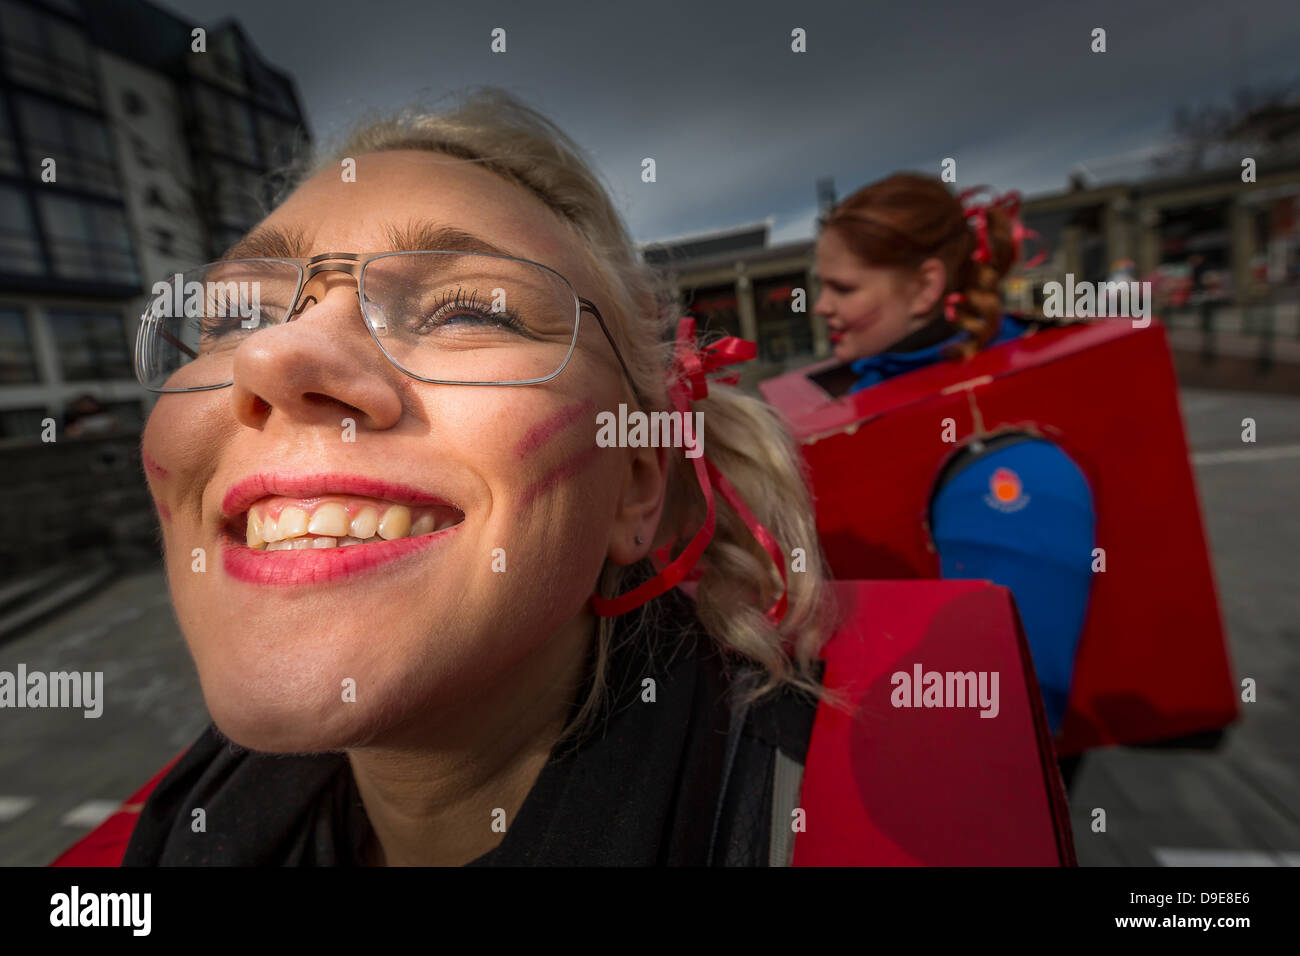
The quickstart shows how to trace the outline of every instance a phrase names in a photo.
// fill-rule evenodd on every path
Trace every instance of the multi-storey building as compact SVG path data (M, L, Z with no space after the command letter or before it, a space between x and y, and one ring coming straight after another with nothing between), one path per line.
M267 173L283 165L305 140L303 116L293 82L263 61L238 25L230 21L214 28L189 23L144 0L0 0L0 441L39 434L42 419L61 421L70 402L89 393L127 428L139 425L152 397L136 385L129 361L143 290L179 269L214 258L263 215Z
M154 518L136 453L140 427L155 396L135 383L131 358L145 290L176 272L216 257L264 214L268 173L284 165L306 140L302 113L292 80L264 62L237 24L193 25L144 0L0 0L0 494L14 505L15 541L0 545L0 631L15 588L39 595L52 607L62 598L38 577L4 588L10 577L34 571L59 581L96 580L94 572L70 561L120 567L124 555L150 553Z

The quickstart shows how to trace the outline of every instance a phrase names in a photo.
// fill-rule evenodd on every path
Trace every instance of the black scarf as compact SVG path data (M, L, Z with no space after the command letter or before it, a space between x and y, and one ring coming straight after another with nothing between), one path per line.
M787 694L749 712L743 731L728 749L730 717L728 672L721 654L699 624L690 601L675 590L656 600L661 617L650 633L637 629L642 610L625 616L614 631L606 706L588 734L551 755L500 844L468 865L766 865L770 800L766 787L775 746L780 746L802 761L812 723L812 704ZM253 752L231 743L212 725L199 738L148 797L127 849L122 865L217 865L356 866L371 830L345 754L276 755ZM207 832L191 832L192 813L203 808ZM642 680L655 679L656 701L642 701ZM732 774L724 807L720 807L725 769L741 770Z

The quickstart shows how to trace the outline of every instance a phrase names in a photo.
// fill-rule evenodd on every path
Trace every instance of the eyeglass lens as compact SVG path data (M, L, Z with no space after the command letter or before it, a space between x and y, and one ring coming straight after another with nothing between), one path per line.
M385 254L366 263L359 284L363 315L372 338L397 367L422 379L454 383L524 383L549 378L562 368L574 345L579 303L569 283L556 273L533 262L473 253L438 252ZM136 349L136 374L147 387L171 390L215 387L232 382L234 357L239 346L258 331L287 322L298 298L303 271L294 263L268 259L219 261L181 273L155 285L141 322ZM303 297L297 304L300 316L309 316L310 301Z

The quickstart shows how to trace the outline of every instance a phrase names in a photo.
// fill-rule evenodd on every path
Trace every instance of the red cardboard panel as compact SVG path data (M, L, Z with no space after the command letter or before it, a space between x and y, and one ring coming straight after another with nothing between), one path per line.
M846 621L826 647L826 686L840 690L851 703L847 714L822 703L817 714L800 795L807 830L796 835L794 865L1073 865L1074 855L1064 798L1024 638L1008 592L987 582L841 582L836 587ZM947 680L947 673L976 675L974 702L964 692L970 681ZM941 693L926 674L945 674ZM919 669L922 688L914 686ZM981 677L986 694L978 695Z

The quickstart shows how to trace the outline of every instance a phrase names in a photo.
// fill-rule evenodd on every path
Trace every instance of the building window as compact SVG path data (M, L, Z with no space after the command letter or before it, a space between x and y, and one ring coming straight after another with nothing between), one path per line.
M20 309L0 309L0 385L36 383L38 379L32 345L25 315Z
M247 70L253 95L261 103L284 115L298 115L298 110L291 83L287 78L277 73L253 56L247 58Z
M0 273L12 275L30 275L43 273L45 269L36 235L34 223L27 197L22 190L15 187L0 185Z
M209 151L234 158L255 165L261 164L252 115L247 105L238 100L203 86L196 85L194 89L194 100L200 127L201 138Z
M760 359L766 362L783 362L794 357L811 355L813 351L812 329L808 312L793 312L795 289L804 287L806 280L801 273L786 276L755 281L753 286ZM808 309L808 297L805 289L804 310Z
M1230 298L1232 293L1230 207L1227 201L1162 209L1157 231L1160 245L1160 261L1158 269L1162 276L1169 275L1182 279L1188 296L1187 304Z
M120 208L58 196L41 196L39 202L56 274L64 279L99 280L122 285L138 285L140 281L125 216Z
M127 379L133 377L124 325L121 316L113 313L66 311L49 311L47 315L50 330L55 342L63 377L67 381L115 379Z
M7 0L0 0L0 28L3 32L4 57L10 77L20 83L47 91L64 99L92 107L98 104L98 85L94 71L90 45L76 28L59 19L45 15L30 7Z
M1300 197L1286 196L1254 208L1251 223L1254 234L1255 255L1251 263L1251 275L1256 282L1273 287L1300 282Z
M302 131L296 124L288 123L264 113L259 113L257 117L258 130L263 149L263 162L269 168L277 168L292 163L306 141Z
M6 106L4 100L0 99L0 172L17 174L20 169L18 152L13 132L14 128Z
M143 428L145 417L142 404L136 400L130 400L104 403L104 408L119 424L122 429L133 431L139 431Z
M224 225L233 226L242 230L250 228L267 214L263 199L264 180L262 176L236 164L213 160L210 165L215 179L214 187L211 191L217 221Z
M116 163L108 129L102 121L81 112L23 95L17 101L25 138L28 168L35 174L39 173L43 161L47 156L57 161L57 183L111 196L120 195Z
M728 284L723 286L700 287L686 294L687 310L696 317L701 331L715 332L721 335L741 335L738 303L735 284Z
M41 433L43 420L47 417L47 412L42 408L20 408L0 409L0 438L35 437Z

